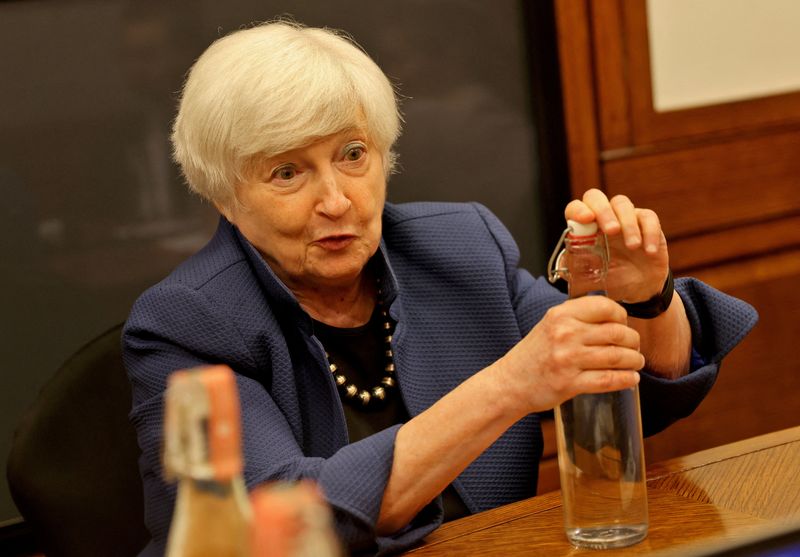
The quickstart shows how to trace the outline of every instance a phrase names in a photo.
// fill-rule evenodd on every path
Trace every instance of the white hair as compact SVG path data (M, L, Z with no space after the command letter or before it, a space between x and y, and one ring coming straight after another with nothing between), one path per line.
M393 87L386 76L369 56L341 32L302 26L293 22L278 21L240 30L215 41L195 62L184 85L172 135L174 154L191 189L208 200L226 206L235 200L235 185L242 180L245 166L257 156L269 157L310 144L315 140L350 128L362 128L383 156L388 176L394 163L393 145L400 133L400 115Z

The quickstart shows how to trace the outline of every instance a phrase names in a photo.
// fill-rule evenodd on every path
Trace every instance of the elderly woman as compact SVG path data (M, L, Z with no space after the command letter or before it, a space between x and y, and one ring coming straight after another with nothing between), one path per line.
M384 201L400 124L393 86L364 52L336 32L276 22L236 32L215 42L195 63L185 84L173 136L175 154L191 189L215 205L222 217L211 243L136 301L124 333L124 353L134 392L132 419L138 431L146 502L146 520L153 538L146 554L163 552L175 493L162 482L159 460L162 425L162 398L168 374L180 368L225 362L236 371L241 401L247 487L276 479L315 479L334 511L337 530L352 552L386 553L406 548L447 519L484 510L534 495L542 443L538 415L577 394L618 390L640 384L646 433L652 434L691 412L714 383L721 357L739 341L756 319L750 307L689 278L676 281L675 291L663 291L668 271L668 249L656 215L621 196L609 200L597 189L566 206L566 217L583 222L597 221L611 243L614 264L608 279L609 298L593 297L570 300L547 283L518 268L518 249L506 229L486 208L475 204L417 203L397 206ZM643 304L653 318L637 319L611 299Z

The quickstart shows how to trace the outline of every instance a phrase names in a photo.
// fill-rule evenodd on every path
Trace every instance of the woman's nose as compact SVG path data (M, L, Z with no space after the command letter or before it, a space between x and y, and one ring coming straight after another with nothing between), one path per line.
M341 179L335 175L335 171L321 173L320 178L320 197L316 208L319 212L332 218L337 218L342 216L348 211L351 206L351 202L345 192L345 185Z

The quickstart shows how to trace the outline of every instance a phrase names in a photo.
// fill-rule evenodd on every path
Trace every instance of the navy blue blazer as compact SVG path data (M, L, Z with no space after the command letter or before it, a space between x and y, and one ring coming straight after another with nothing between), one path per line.
M175 488L164 483L161 476L162 398L168 376L172 370L225 362L236 372L241 402L246 485L250 488L268 480L312 478L320 485L334 512L337 531L351 550L382 554L405 549L441 524L441 499L434 500L405 528L389 537L376 536L374 529L392 462L396 426L349 444L343 409L321 345L313 334L311 320L249 242L224 218L210 243L136 301L123 333L124 358L133 389L132 417L141 449L140 467L145 489L145 520L153 538L143 555L163 555L175 497ZM392 341L399 388L410 416L419 414L467 378L501 357L527 333L548 310L566 297L542 278L536 279L518 267L519 251L506 228L485 208L476 204L417 203L397 205L385 204L382 242L374 261L384 280L383 296L397 327ZM645 434L651 434L692 413L714 383L721 360L753 326L758 316L750 306L691 278L675 281L691 323L694 348L705 364L678 380L670 381L643 374L640 386ZM542 440L538 415L529 415L508 430L455 480L453 485L473 513L535 495Z

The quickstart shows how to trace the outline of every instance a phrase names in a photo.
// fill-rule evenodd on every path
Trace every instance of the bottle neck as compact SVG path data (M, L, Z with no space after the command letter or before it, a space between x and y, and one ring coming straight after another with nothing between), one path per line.
M224 366L174 372L170 377L166 398L164 431L165 439L163 456L164 470L166 479L189 477L199 479L215 480L222 483L240 474L242 469L240 419L240 412L235 378L231 369Z
M249 542L251 513L242 474L238 396L233 372L222 365L217 367L180 371L171 376L166 398L165 425L164 470L168 479L178 479L178 493L168 540L167 557L251 557Z
M574 236L568 235L565 240L566 247L564 259L564 263L567 270L567 277L570 298L576 298L588 295L607 295L606 280L608 269L608 255L605 244L604 238L600 233L589 236Z

